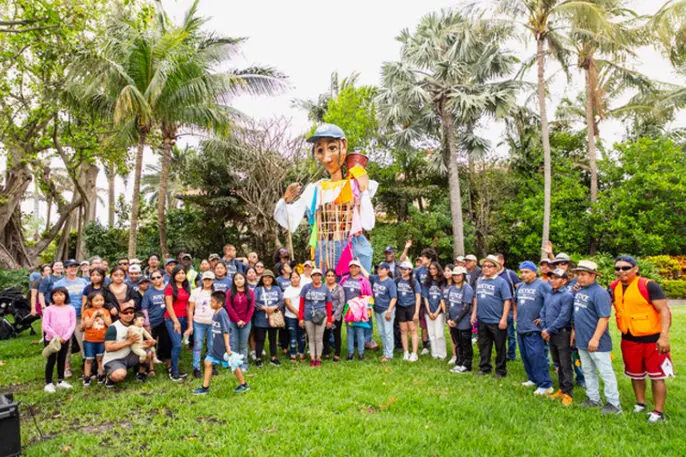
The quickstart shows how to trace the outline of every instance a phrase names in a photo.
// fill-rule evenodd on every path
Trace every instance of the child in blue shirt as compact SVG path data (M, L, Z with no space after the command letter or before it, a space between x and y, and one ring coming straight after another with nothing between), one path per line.
M243 361L243 355L237 353L233 353L230 346L230 323L227 311L224 307L226 299L226 293L219 291L215 291L211 293L210 305L214 312L212 319L211 337L208 341L207 355L204 361L204 376L203 385L199 388L194 390L194 394L199 395L206 394L209 390L211 380L214 366L219 365L230 369L236 377L239 382L239 386L233 391L236 393L243 393L250 389L243 376L241 368Z

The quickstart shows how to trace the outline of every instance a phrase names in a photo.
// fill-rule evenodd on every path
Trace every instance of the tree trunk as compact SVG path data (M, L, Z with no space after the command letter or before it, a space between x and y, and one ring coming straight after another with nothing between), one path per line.
M83 224L84 228L90 222L96 220L98 198L97 189L97 179L100 171L98 166L94 164L89 164L86 169L84 175L85 181L83 186L86 192L86 199L84 203L84 210Z
M171 150L176 138L176 130L175 126L164 124L162 128L163 132L162 157L160 176L160 180L158 192L158 205L157 210L158 228L160 240L160 252L163 258L168 258L168 253L166 223L166 200L169 175L169 167L171 156Z
M111 168L107 167L106 172L108 180L108 228L114 228L115 220L115 216L116 202L115 197L116 175L114 167Z
M452 219L453 241L453 258L464 255L464 242L462 204L460 186L459 171L457 163L457 147L453 117L449 107L448 108L443 101L441 104L441 117L443 132L444 145L447 155L448 177L449 184L450 206Z
M51 221L52 200L51 196L47 196L46 199L47 212L46 216L46 220L45 231L49 230Z
M84 221L87 212L84 206L80 206L77 211L76 222L77 235L75 251L75 259L82 260L86 258L86 254L83 245L83 237Z
M130 229L128 247L128 258L136 258L137 229L140 204L140 185L142 170L143 155L148 131L148 128L139 128L139 140L137 149L134 173L134 183L132 199L132 205L130 219Z
M33 212L33 216L35 220L36 226L35 231L33 235L33 241L37 241L40 235L39 232L39 223L38 223L40 216L40 188L38 180L34 179L34 191L33 206L34 204Z
M539 112L541 121L542 133L542 139L544 154L544 206L543 227L541 249L541 257L546 256L545 250L545 246L549 239L551 211L551 184L552 180L551 151L549 137L549 128L546 109L545 96L544 57L544 42L542 38L538 38L537 43L538 86Z
M596 160L597 155L596 148L594 130L595 132L595 119L593 109L593 89L590 74L590 69L585 69L586 91L586 113L589 166L591 174L590 193L591 204L596 203L598 196L598 176Z

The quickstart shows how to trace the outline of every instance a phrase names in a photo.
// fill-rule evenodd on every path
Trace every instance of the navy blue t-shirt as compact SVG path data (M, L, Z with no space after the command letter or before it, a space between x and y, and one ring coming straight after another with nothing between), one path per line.
M497 276L493 278L480 277L477 282L476 298L477 304L477 317L478 321L486 324L493 325L498 324L503 316L504 302L512 299L509 284L502 278Z
M145 293L142 300L142 309L147 309L150 326L155 327L163 323L166 306L164 292L164 288L160 290L150 287Z
M361 282L360 277L356 278L348 277L342 285L343 289L344 289L346 302L354 298L358 297L362 295L361 286Z
M226 347L224 339L224 334L230 334L230 322L228 314L225 308L222 307L214 313L212 320L211 337L208 341L208 355L218 360L223 360L223 357L226 352Z
M416 268L413 275L415 280L419 282L422 289L424 289L424 285L425 279L428 275L428 269L425 265L420 267Z
M535 325L533 321L540 318L541 311L544 305L545 298L547 294L552 293L552 288L548 283L538 278L529 284L521 282L516 292L517 314L517 324L516 328L517 332L521 334L533 332L540 332L541 328Z
M39 284L38 289L39 293L43 293L45 298L45 304L51 304L51 293L55 283L61 279L62 279L62 276L49 275L41 280Z
M393 298L397 298L397 288L394 280L389 277L382 281L380 279L378 275L371 275L370 279L372 283L372 288L374 296L374 312L379 313L387 311L390 306L390 303Z
M290 278L286 278L282 276L276 277L276 281L280 288L284 291L291 285Z
M326 302L332 302L332 297L329 288L323 283L318 287L314 287L312 283L307 283L301 290L300 297L305 299L303 311L304 321L312 321L312 312L316 309L326 310Z
M232 283L232 279L227 276L222 277L224 278L215 278L214 283L213 281L214 290L217 291L221 291L227 293L230 291Z
M596 282L586 287L581 287L577 292L574 298L574 318L575 340L577 348L584 350L588 350L588 344L590 340L595 332L599 318L609 318L611 315L611 302L609 294L605 289ZM612 344L608 326L605 331L601 336L597 352L610 352L612 349Z
M429 286L424 286L422 289L422 298L428 300L431 313L435 313L439 309L442 298L442 291L438 281L432 280ZM423 308L426 309L426 307Z
M256 327L261 328L269 328L268 320L266 311L263 311L263 307L276 305L283 309L283 294L281 288L277 285L272 285L269 290L262 286L256 288L255 293L255 305L254 322Z
M421 294L421 288L419 283L415 278L414 290L412 287L409 280L405 280L401 278L397 280L396 285L398 299L397 306L405 308L408 307L414 307L416 304L416 294Z
M474 294L472 287L466 282L459 288L455 285L446 288L444 292L444 301L448 309L448 319L455 321L465 309L470 309L472 305ZM457 324L457 330L468 330L472 327L470 322L471 312L467 311Z

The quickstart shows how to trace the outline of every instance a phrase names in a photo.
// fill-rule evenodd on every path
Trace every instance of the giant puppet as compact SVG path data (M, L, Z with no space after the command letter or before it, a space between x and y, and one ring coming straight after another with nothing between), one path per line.
M307 185L302 193L300 184L296 183L290 184L276 206L274 212L274 218L283 227L294 233L305 215L311 228L310 243L312 258L322 271L332 267L340 275L348 271L348 263L356 257L368 271L372 271L372 248L363 231L371 231L375 224L375 214L371 200L378 187L378 183L369 179L365 167L368 158L358 153L348 153L348 141L340 127L330 124L325 124L317 128L315 133L306 141L313 144L313 155L329 174L329 179L323 179Z

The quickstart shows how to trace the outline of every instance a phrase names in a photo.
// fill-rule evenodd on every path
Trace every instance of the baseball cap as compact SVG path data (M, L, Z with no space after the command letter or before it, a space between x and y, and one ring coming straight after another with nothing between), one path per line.
M64 267L79 266L79 263L74 259L69 259L63 263L63 265Z
M86 265L90 265L90 262L87 260L83 260L82 262L81 260L80 266Z
M467 274L467 270L463 267L458 267L460 266L456 267L452 270L452 275Z
M211 279L214 280L215 278L215 274L211 271L207 271L203 273L202 278L203 280L207 279Z
M396 252L395 248L391 246L387 246L384 251L384 253L392 253Z
M361 262L360 264L359 260L354 259L349 262L349 267L354 265L360 267L361 267Z
M141 273L142 271L139 264L134 264L129 267L129 273Z
M380 262L377 266L377 268L382 269L380 268L386 269L390 269L390 265L389 263L384 261L385 262Z
M615 259L615 263L620 262L618 261L623 261L628 263L634 267L638 265L636 260L631 256L627 255L623 255L621 256L620 256Z
M539 265L544 264L552 264L551 260L545 257L544 257L539 261Z
M399 266L400 269L408 269L412 270L413 268L413 266L411 262L407 261L403 261Z
M177 260L172 258L170 258L165 261L165 267L172 263L177 264L178 264Z
M480 265L482 265L485 263L491 263L496 266L496 267L500 265L497 257L493 255L488 255L488 256L480 261Z
M535 263L531 261L527 260L525 261L520 263L519 268L517 269L521 270L523 269L530 270L536 272L537 272L537 267Z
M184 259L189 258L187 259L192 259L192 256L190 254L186 253L180 258Z
M554 265L559 263L563 263L567 262L567 263L571 262L571 259L569 255L565 253L559 253L551 263L552 264Z
M314 267L314 263L312 261L308 260L304 262L303 265L304 266Z
M459 256L455 258L456 262L465 262L466 258L463 256Z
M318 268L314 268L311 273L311 276L318 275L323 276L322 270Z
M465 261L469 260L470 261L477 261L477 257L475 255L471 254L470 254L466 256L465 257Z
M130 265L134 265L135 264L139 265L142 264L142 261L136 258L129 260Z
M210 254L208 258L209 261L214 260L219 260L221 258L218 254L214 253L212 254Z

